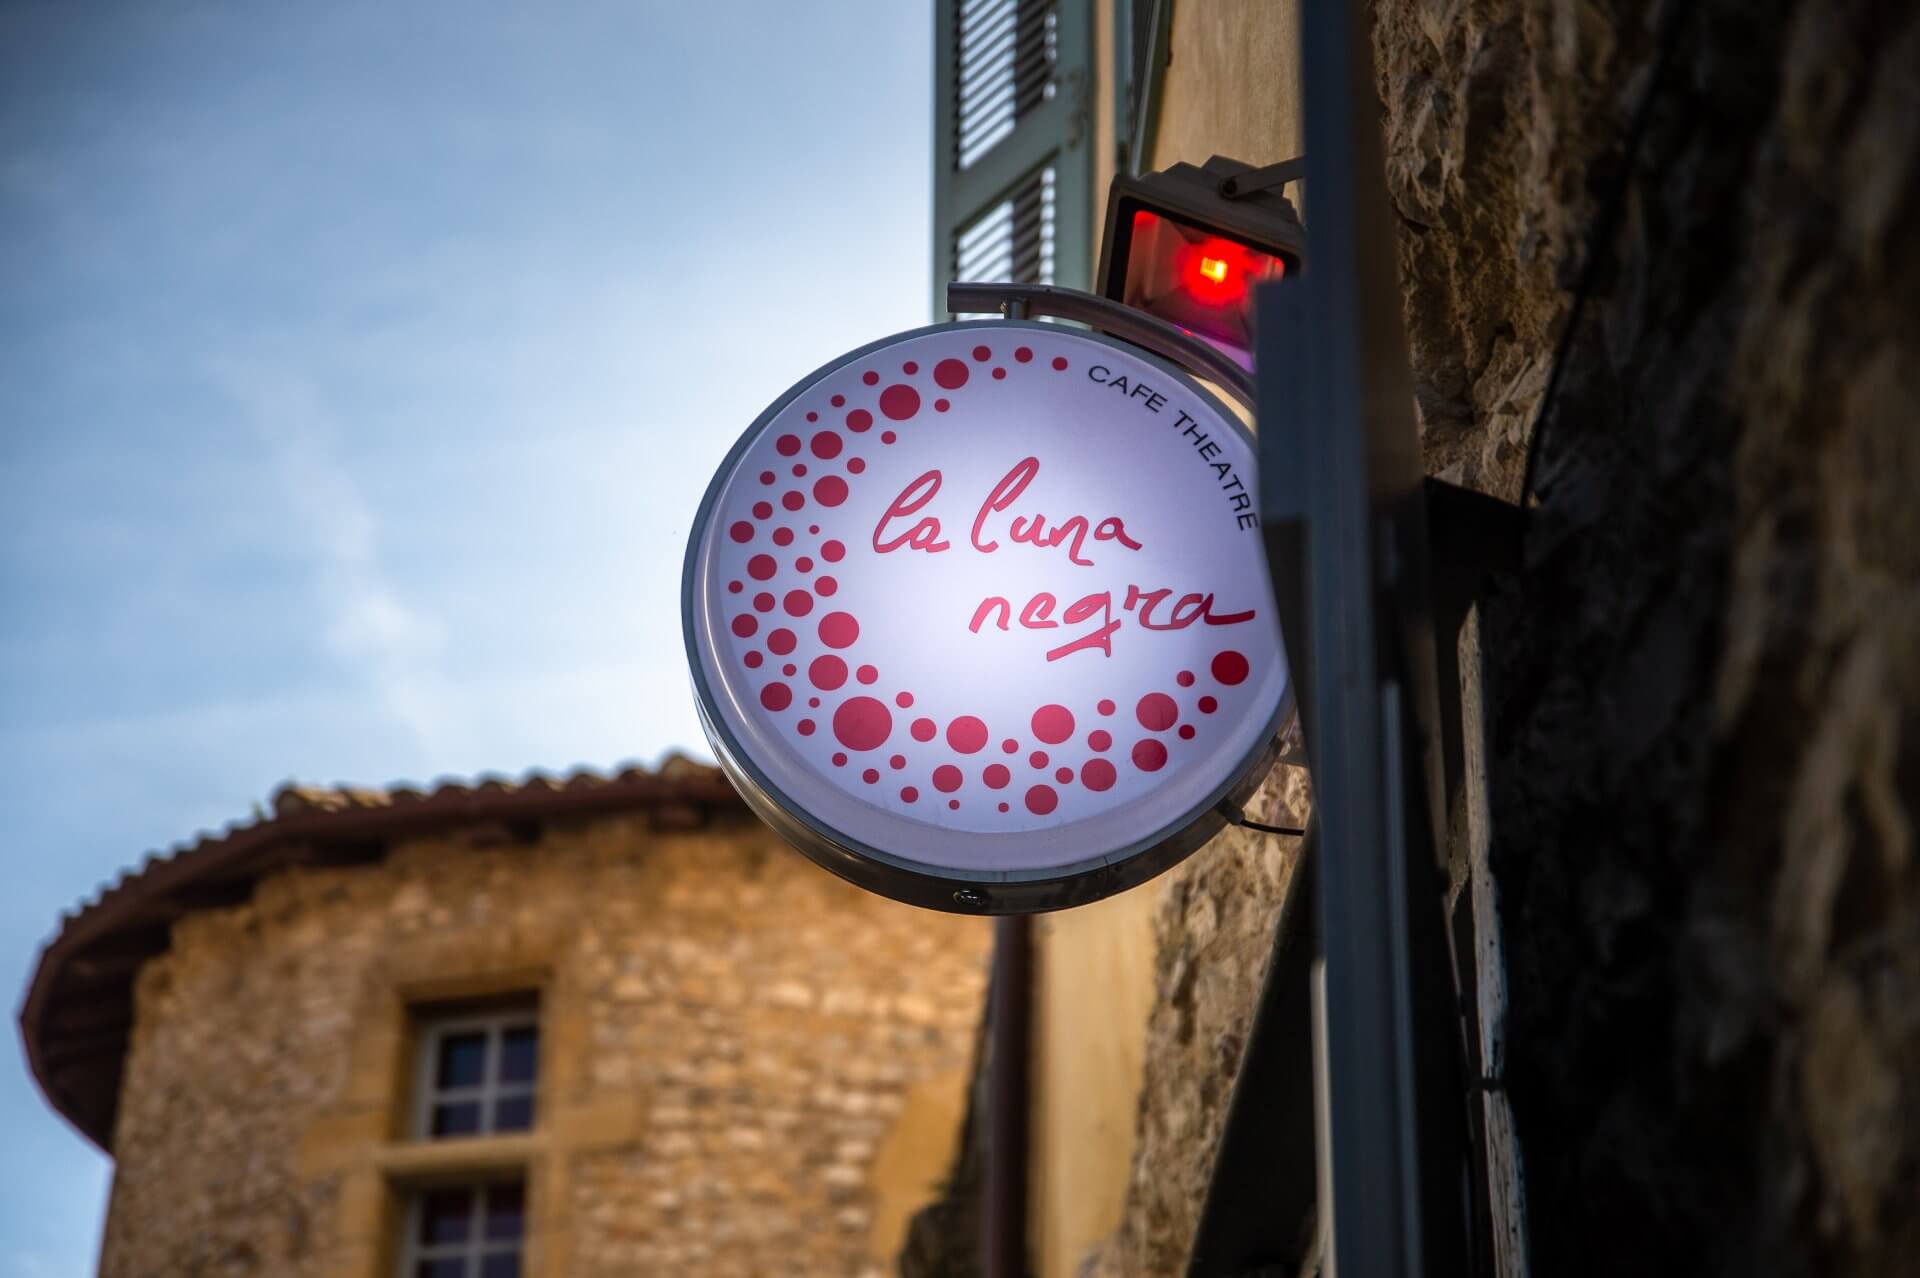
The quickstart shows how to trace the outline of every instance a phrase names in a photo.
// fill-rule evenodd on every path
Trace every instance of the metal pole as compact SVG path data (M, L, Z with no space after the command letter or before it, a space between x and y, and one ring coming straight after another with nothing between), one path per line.
M1030 1024L1032 976L1030 916L1014 915L996 917L991 975L987 1072L988 1103L984 1205L982 1215L982 1272L986 1278L1026 1278Z
M1305 645L1303 717L1316 794L1320 960L1316 970L1321 1217L1337 1278L1419 1278L1465 1272L1456 1123L1458 1078L1447 1045L1451 1018L1428 969L1441 949L1434 895L1440 743L1428 585L1423 477L1401 321L1395 232L1385 192L1366 5L1330 3L1301 5L1307 197L1315 226L1313 262L1297 279L1262 292L1257 326L1263 519L1290 651Z

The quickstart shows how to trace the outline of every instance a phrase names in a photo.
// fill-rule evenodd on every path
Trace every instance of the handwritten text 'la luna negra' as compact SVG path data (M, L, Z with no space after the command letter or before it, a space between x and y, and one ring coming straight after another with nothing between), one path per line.
M1110 657L1112 636L1122 628L1110 590L1090 593L1067 605L1055 620L1058 597L1043 590L1028 599L1016 616L1023 629L1043 630L1092 623L1092 629L1044 654L1050 663L1077 652L1097 650ZM903 550L938 553L952 549L937 515L920 513L940 491L943 473L936 469L921 474L902 490L876 524L872 537L873 550L881 555ZM1093 567L1089 543L1108 543L1128 551L1139 551L1143 544L1131 537L1117 514L1094 521L1076 514L1049 528L1045 514L1036 512L1028 516L1014 516L1004 531L1008 541L1063 550L1072 564ZM1241 624L1254 618L1254 611L1215 614L1213 593L1189 593L1181 596L1164 615L1156 611L1175 592L1171 589L1144 590L1130 583L1120 607L1149 631L1183 630L1199 621L1209 625ZM980 505L971 525L969 543L976 552L991 554L1001 548L995 518L1009 509L1039 474L1040 461L1027 456L1002 477ZM977 606L968 629L977 634L989 621L1005 632L1016 615L1009 598L990 595Z

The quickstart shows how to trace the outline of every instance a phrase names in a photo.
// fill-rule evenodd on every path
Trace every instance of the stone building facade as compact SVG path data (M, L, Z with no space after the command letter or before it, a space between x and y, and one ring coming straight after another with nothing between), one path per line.
M285 789L265 821L149 866L72 919L44 956L23 1020L39 1074L56 1103L72 1102L77 1027L100 1021L114 997L90 971L164 913L139 913L223 885L231 904L181 908L131 978L119 1083L110 1129L90 1128L99 1107L62 1106L114 1154L115 1174L100 1271L111 1278L277 1274L354 1278L438 1272L435 1257L457 1257L462 1195L479 1186L484 1231L521 1234L522 1274L876 1274L891 1272L911 1213L933 1195L952 1158L981 1009L988 933L983 921L914 911L849 887L803 860L752 818L710 770L675 761L658 775L443 790L427 796ZM468 1130L461 1052L470 1047L496 1091L529 1093L513 1119ZM520 1066L482 1045L490 1021L530 1052ZM88 927L102 910L120 916L119 928ZM431 1135L444 1118L461 1135Z

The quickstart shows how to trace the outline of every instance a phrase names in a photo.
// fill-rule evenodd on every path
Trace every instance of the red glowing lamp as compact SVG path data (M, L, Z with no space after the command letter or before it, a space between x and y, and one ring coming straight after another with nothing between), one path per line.
M1254 286L1281 280L1301 266L1305 235L1292 206L1278 188L1293 176L1294 165L1262 170L1217 156L1200 167L1180 163L1162 172L1116 178L1110 190L1098 290L1104 296L1167 321L1211 343L1250 369Z

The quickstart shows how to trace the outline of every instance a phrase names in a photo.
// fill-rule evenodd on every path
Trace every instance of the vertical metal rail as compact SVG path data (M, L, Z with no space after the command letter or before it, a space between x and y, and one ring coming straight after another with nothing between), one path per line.
M982 1272L985 1278L1024 1278L1027 1273L1027 1228L1030 1024L1032 980L1031 917L1013 914L995 919L988 1027L987 1086L987 1129L985 1149L985 1193L981 1220Z
M1421 465L1401 318L1395 234L1386 200L1366 5L1329 3L1301 5L1307 202L1315 230L1313 263L1295 281L1262 293L1257 330L1263 522L1301 701L1315 787L1319 940L1318 1122L1323 1162L1319 1193L1331 1271L1341 1278L1443 1278L1466 1271L1459 1122L1459 1079L1445 969L1436 886L1436 851L1442 844L1440 743Z

